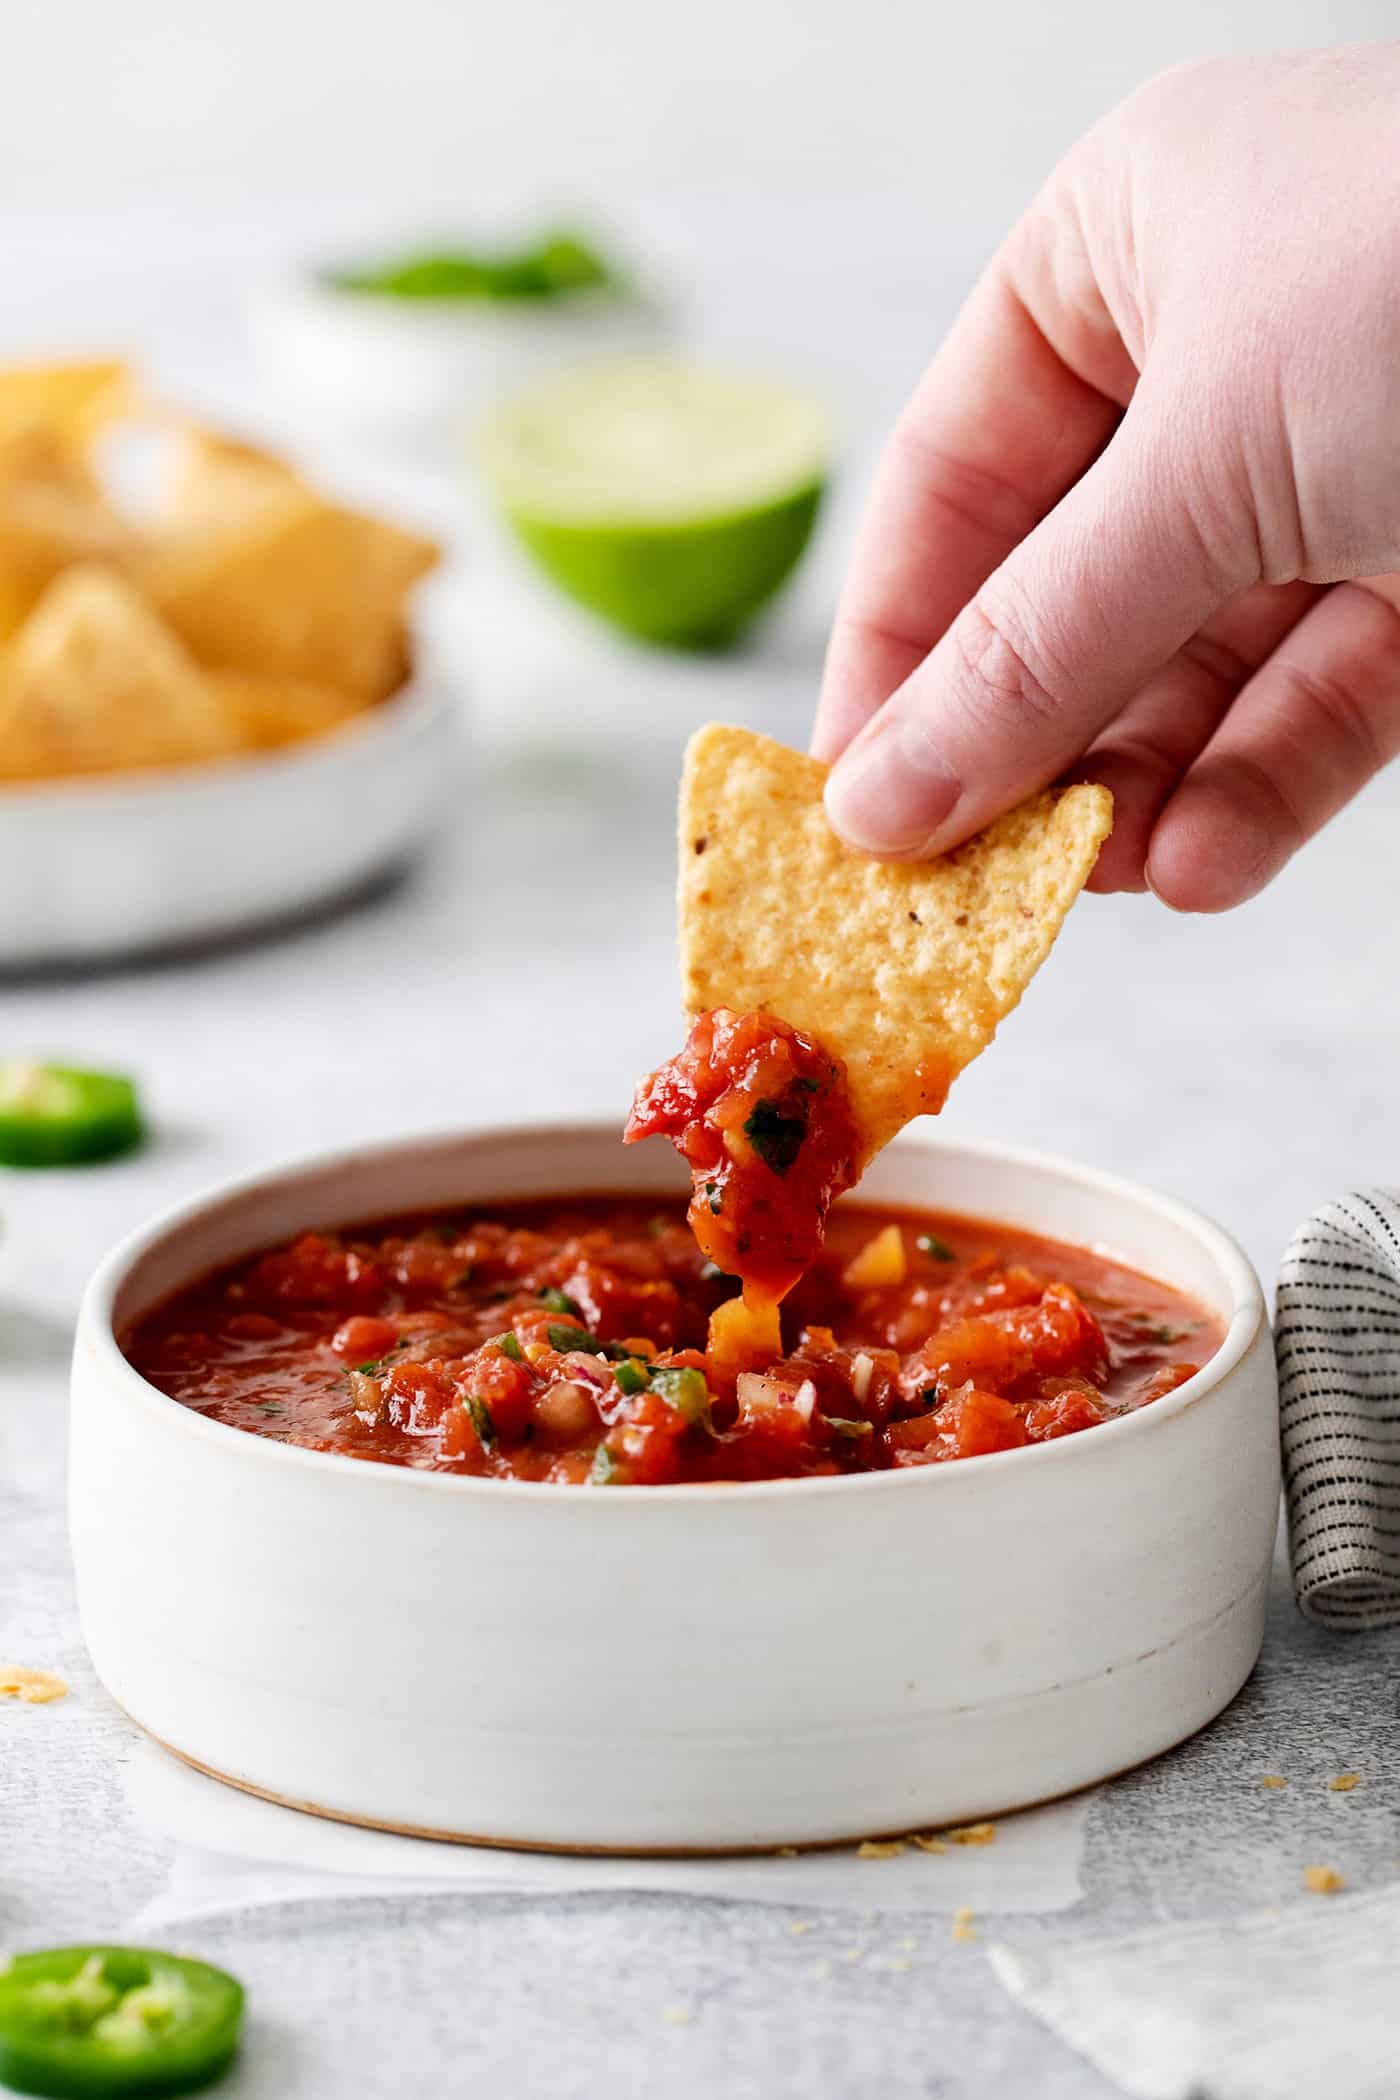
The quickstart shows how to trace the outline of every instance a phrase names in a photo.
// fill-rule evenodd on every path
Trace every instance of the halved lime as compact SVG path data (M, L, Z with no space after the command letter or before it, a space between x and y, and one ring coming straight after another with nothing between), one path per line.
M481 459L505 517L540 567L572 598L631 634L673 646L710 647L729 642L789 577L811 537L833 450L830 415L812 395L786 383L651 357L597 365L532 386L495 413L482 435Z

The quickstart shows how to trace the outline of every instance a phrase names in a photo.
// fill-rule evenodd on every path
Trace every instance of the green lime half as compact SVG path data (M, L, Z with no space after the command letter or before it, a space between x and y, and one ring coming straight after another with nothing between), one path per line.
M37 1168L93 1163L130 1151L141 1143L144 1133L139 1103L132 1081L121 1075L84 1070L28 1059L0 1060L0 1165Z
M673 646L710 647L729 642L789 577L810 539L828 473L832 444L830 417L817 399L790 385L669 360L629 358L554 378L511 399L482 433L481 459L503 513L536 562L569 596L631 634Z

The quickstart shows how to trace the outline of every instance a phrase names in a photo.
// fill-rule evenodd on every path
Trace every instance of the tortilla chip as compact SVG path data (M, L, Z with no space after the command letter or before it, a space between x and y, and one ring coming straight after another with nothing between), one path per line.
M150 599L198 659L209 667L247 671L329 686L364 704L385 697L403 682L409 658L403 607L409 588L440 558L434 543L366 515L324 503L292 478L285 487L268 489L263 500L236 505L230 518L213 512L155 548L139 572Z
M0 435L24 429L47 428L80 448L109 420L129 407L133 384L127 367L117 359L53 365L38 363L0 367Z
M169 532L178 533L216 523L229 524L234 518L291 493L308 495L306 485L286 460L251 444L196 426L185 426L179 433L170 480L164 492L160 522Z
M208 678L127 581L101 568L76 566L55 580L0 659L0 777L30 778L175 764L223 757L240 748L239 724Z
M238 725L241 740L250 748L272 748L326 733L363 711L358 701L332 688L258 673L217 671L206 674Z
M881 863L845 847L828 824L822 804L825 765L746 730L711 724L691 739L681 788L679 912L683 999L691 1014L723 1005L743 1011L766 1010L813 1035L846 1063L855 1113L868 1139L867 1159L915 1115L940 1109L952 1080L987 1044L1046 956L1112 825L1112 799L1102 786L1082 785L1037 795L946 857L923 863Z
M136 534L111 508L82 456L51 430L35 428L0 433L0 641L13 634L58 572L76 562L103 560L124 564L134 559L138 543Z

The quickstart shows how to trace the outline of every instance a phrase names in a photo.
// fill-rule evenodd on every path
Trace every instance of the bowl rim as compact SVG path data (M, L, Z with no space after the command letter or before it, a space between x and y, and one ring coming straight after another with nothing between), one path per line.
M371 748L434 723L447 713L450 701L448 682L419 660L403 683L382 699L368 704L329 729L282 745L166 766L146 766L106 772L0 782L0 815L11 817L22 811L51 815L67 808L90 812L95 803L110 808L158 803L166 805L200 791L314 770L321 762L352 749Z
M374 333L385 343L397 338L467 343L554 334L616 322L657 324L670 317L674 304L668 288L650 276L614 288L594 286L576 288L558 299L528 300L417 299L332 284L323 274L329 262L264 280L253 295L254 314L261 324L308 323L350 334Z
M448 1474L283 1444L203 1415L155 1387L126 1359L117 1341L113 1318L115 1299L139 1259L201 1215L263 1188L350 1169L367 1170L401 1152L490 1140L507 1144L546 1136L621 1134L613 1118L579 1116L439 1127L337 1148L320 1147L231 1176L166 1208L121 1239L99 1262L82 1295L75 1331L74 1361L90 1348L98 1374L146 1412L222 1448L242 1451L245 1461L351 1477L367 1492L448 1494L554 1508L702 1505L719 1509L821 1497L941 1491L935 1483L988 1477L991 1469L1072 1464L1079 1435L959 1460L953 1465L897 1468L850 1475L623 1486L586 1498L557 1483ZM1085 1432L1095 1444L1155 1434L1205 1398L1243 1361L1268 1319L1260 1278L1237 1242L1215 1222L1184 1202L1118 1175L1050 1153L970 1138L907 1132L895 1141L902 1151L960 1150L999 1165L1065 1177L1098 1194L1135 1204L1191 1234L1217 1263L1234 1303L1220 1348L1194 1376L1166 1396ZM624 1196L635 1191L598 1181L574 1192Z

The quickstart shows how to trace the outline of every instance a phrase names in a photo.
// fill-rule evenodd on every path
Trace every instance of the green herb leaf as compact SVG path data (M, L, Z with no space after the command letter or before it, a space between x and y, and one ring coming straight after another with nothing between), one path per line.
M602 1354L602 1347L590 1333L580 1327L551 1324L546 1329L549 1345L560 1353L571 1351L586 1351L593 1354Z
M490 1339L492 1344L506 1357L515 1362L523 1361L524 1353L518 1338L513 1330L508 1330Z
M927 1408L934 1408L941 1404L943 1397L942 1388L936 1383L924 1388L920 1394L920 1401Z
M605 1443L600 1443L596 1449L589 1477L590 1484L599 1485L615 1484L618 1469L617 1464Z
M708 1207L711 1215L719 1215L722 1207L722 1191L716 1181L708 1181L703 1185L708 1202Z
M551 1287L541 1291L539 1295L542 1303L548 1310L577 1319L581 1319L581 1310L576 1301L560 1289Z
M381 1358L362 1362L351 1367L357 1372L373 1377L380 1375L391 1366L396 1356L409 1345L405 1341L401 1341Z
M474 1428L483 1447L490 1448L497 1440L497 1433L489 1407L486 1401L472 1394L467 1394L465 1402Z
M630 1357L616 1364L614 1374L618 1389L628 1397L649 1388L650 1376L647 1367L640 1359Z
M784 1114L773 1100L760 1099L743 1126L756 1154L776 1175L785 1176L794 1164L807 1133L806 1116Z
M573 233L548 233L530 246L493 254L465 249L409 254L376 267L326 272L326 280L339 290L414 300L524 301L557 299L579 290L620 287L616 274L595 249Z
M842 1418L828 1416L824 1417L829 1428L843 1436L854 1439L873 1433L873 1424L867 1420Z
M924 1233L917 1236L916 1243L917 1250L938 1262L950 1262L956 1259L955 1250L944 1241L932 1233Z
M653 1366L650 1376L651 1388L693 1422L700 1419L708 1412L711 1396L704 1375L692 1366Z

